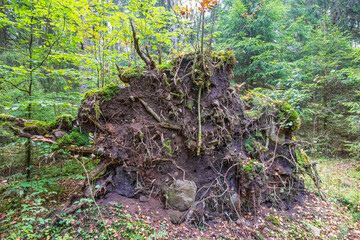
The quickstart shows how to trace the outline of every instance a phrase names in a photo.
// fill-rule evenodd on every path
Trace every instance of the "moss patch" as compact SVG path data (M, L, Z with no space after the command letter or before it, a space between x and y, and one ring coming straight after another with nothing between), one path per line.
M66 135L59 139L57 141L59 145L70 145L85 146L89 145L89 138L88 134L82 133L80 133L79 128L73 128L73 132L69 133L71 134Z
M289 103L275 99L275 100L263 94L256 91L256 88L254 92L254 90L249 91L247 95L241 97L242 101L243 100L251 106L251 109L246 110L245 113L248 117L259 117L264 110L273 111L278 117L278 125L283 128L289 129L295 131L299 129L301 125L301 120L299 115L297 112Z
M94 105L94 108L97 121L100 117L102 113L99 105L99 101L97 100Z
M282 126L282 127L286 128L290 128L293 131L295 131L299 129L300 127L300 118L298 114L290 104L286 102L282 101L275 101L276 105L279 106L279 111L280 109L279 115Z
M116 83L111 83L104 86L104 87L98 90L90 90L86 92L85 93L81 101L82 102L87 99L93 96L98 96L102 98L106 101L108 101L112 99L119 91L119 88Z
M36 134L43 135L50 132L51 130L55 129L70 130L72 129L72 125L73 117L70 115L65 114L59 116L54 120L50 122L47 121L29 120L25 123L24 130L24 131L29 132L35 133Z
M146 75L142 72L146 70L145 67L141 66L134 66L136 67L131 67L122 69L123 71L121 75L119 76L122 78L128 79L144 77Z
M101 96L104 100L108 101L112 99L117 93L118 95L119 89L119 88L116 83L110 83L99 90L99 96Z
M41 135L45 134L51 130L51 128L52 122L48 122L35 120L30 120L26 122L24 127L24 131L29 132L30 132Z
M65 115L57 116L56 119L49 124L51 129L55 129L57 128L65 130L70 130L72 129L72 125L73 117L71 115L63 114Z
M10 115L4 114L0 114L0 121L9 121L13 119L14 117Z
M233 66L234 65L237 63L235 56L234 51L218 51L220 52L213 53L212 57L214 62L219 62L219 64L224 64Z
M235 65L237 62L235 56L234 51L226 51L220 50L222 51L212 53L211 55L211 59L214 63L218 63L221 65ZM174 65L179 63L181 59L188 60L192 60L195 58L195 54L197 54L197 61L199 60L200 52L194 53L196 52L191 52L184 55L180 54L179 56L175 58L176 60L171 64Z
M246 162L242 167L243 172L250 178L253 178L260 174L260 173L264 171L264 167L263 163L262 163L256 159L251 159L247 161Z

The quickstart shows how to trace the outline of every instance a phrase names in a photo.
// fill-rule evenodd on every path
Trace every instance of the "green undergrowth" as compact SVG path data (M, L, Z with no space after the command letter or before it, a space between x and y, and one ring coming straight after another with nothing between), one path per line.
M359 168L360 164L358 160L350 159L331 159L323 157L315 159L317 163L317 169L319 173L322 183L322 192L329 200L347 208L351 213L354 221L360 221L360 193L359 189L360 183L360 170ZM316 192L316 189L312 182L309 178L306 178L306 185L308 189Z
M276 123L283 128L289 129L295 131L299 129L301 124L300 116L296 110L287 102L271 98L262 93L255 90L248 91L246 95L240 97L250 106L250 109L246 110L245 113L247 117L260 117L261 113L265 111L271 112L275 112L278 118Z
M162 70L168 70L172 71L174 68L174 62L172 61L165 61L167 62L163 62L162 64L157 65L157 69Z
M59 139L57 141L59 145L71 145L82 146L86 146L90 144L89 141L89 135L86 133L81 133L79 128L78 127L74 127L72 132L71 133L66 135Z
M166 232L157 232L142 221L136 220L130 215L126 213L121 205L114 204L110 206L100 206L101 217L96 206L90 199L84 199L80 201L88 201L86 208L77 210L75 213L68 215L58 215L58 219L56 223L54 222L55 218L46 218L53 210L61 208L69 199L74 194L73 190L86 176L85 171L80 163L76 159L61 160L53 161L47 164L41 163L37 163L37 167L32 167L32 177L30 181L26 181L25 176L20 174L13 175L6 178L7 184L0 185L0 222L0 239L148 239L165 238ZM85 166L87 172L91 172L98 164L98 159L93 160L84 157L79 159Z
M86 92L85 93L81 101L82 102L89 98L93 96L97 96L100 97L106 101L108 101L115 97L114 96L119 93L119 87L116 83L112 82L112 83L105 85L103 88L94 90L89 90Z

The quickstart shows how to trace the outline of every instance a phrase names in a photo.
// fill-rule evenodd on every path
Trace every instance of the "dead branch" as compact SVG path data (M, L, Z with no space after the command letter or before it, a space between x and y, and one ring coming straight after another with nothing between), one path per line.
M149 53L147 52L148 53L144 55L144 52L142 51L141 51L139 43L139 38L137 37L135 28L131 19L130 18L130 23L133 36L134 43L134 47L136 51L139 56L145 63L147 67L151 70L157 67L156 66L155 62L152 59ZM148 55L147 58L145 55Z

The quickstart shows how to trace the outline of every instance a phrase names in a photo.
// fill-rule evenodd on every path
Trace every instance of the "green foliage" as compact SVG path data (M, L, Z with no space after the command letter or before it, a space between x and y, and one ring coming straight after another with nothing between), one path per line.
M46 216L59 207L58 199L66 198L73 188L72 181L85 178L85 172L79 162L73 159L68 159L66 163L57 161L38 168L34 169L34 178L27 182L23 175L17 175L11 176L7 185L0 185L0 197L3 201L0 202L0 212L5 217L0 220L0 231L3 239L14 239L18 238L25 239L36 239L43 238L62 239L74 236L85 239L92 239L96 238L101 239L116 238L131 239L166 238L166 232L162 231L158 232L146 224L141 220L136 220L130 215L126 213L124 208L119 204L114 204L110 206L100 206L101 215L107 216L114 220L109 224L102 222L96 207L91 199L83 199L79 201L86 201L88 207L84 209L80 209L76 212L68 215L60 214L60 218L57 218L56 224L53 224L55 219ZM96 167L98 161L84 161L86 168L89 172Z
M296 154L297 162L301 168L306 169L308 169L311 165L310 160L309 162L309 158L305 151L302 149L296 149Z
M170 139L164 142L163 143L163 147L165 148L166 154L170 157L172 156L172 152L171 141Z
M301 132L303 136L309 136L307 140L315 142L317 146L313 150L330 154L348 152L355 155L359 140L358 110L360 78L358 38L356 32L347 32L343 30L354 26L351 21L345 26L341 20L352 14L347 10L350 5L356 10L359 5L346 0L342 1L314 1L305 5L302 1L291 0L286 2L274 0L266 1L253 17L239 17L246 13L250 14L254 9L251 1L243 0L225 1L226 8L220 14L220 20L218 27L222 30L217 47L221 49L228 47L234 50L236 58L239 62L235 67L235 75L234 80L238 82L246 82L247 88L261 87L263 93L272 98L287 102L302 116L303 127ZM296 112L292 113L288 106L281 106L285 110L282 118L286 119L289 114L292 121L285 123L286 127L296 131L300 122L296 121ZM247 116L254 117L259 116L257 111L250 111Z
M242 164L242 169L245 174L251 179L253 180L255 177L264 171L264 166L259 160L255 159L251 159Z
M276 104L279 108L279 115L282 126L286 128L290 128L293 131L295 131L299 129L300 127L300 118L298 114L290 104L286 102L282 101L281 102L275 101L275 106Z
M90 144L89 142L89 138L88 134L84 133L80 133L79 129L78 128L74 128L72 133L66 135L56 141L60 144L58 145L71 145L82 146L86 146Z
M322 183L321 185L323 194L331 201L347 208L355 221L360 221L360 191L358 191L357 187L360 183L360 171L357 170L359 163L357 159L333 159L322 156L319 158L315 159L317 163L317 169ZM314 186L309 178L306 178L305 184L309 190L316 191Z
M168 70L173 71L174 67L174 62L171 60L164 62L161 64L157 65L157 68L161 70Z

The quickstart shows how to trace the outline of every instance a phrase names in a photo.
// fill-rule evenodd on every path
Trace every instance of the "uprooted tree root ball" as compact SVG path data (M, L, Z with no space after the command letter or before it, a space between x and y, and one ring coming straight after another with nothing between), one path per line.
M315 179L314 172L311 165L304 166L303 159L298 159L300 150L293 136L294 125L299 123L299 119L293 119L297 114L287 106L285 110L275 104L270 110L263 111L256 117L246 117L245 112L250 106L239 97L239 93L230 86L230 78L235 60L231 52L221 52L203 59L194 53L178 57L169 68L158 68L131 75L131 79L127 79L129 87L119 88L112 86L91 94L87 94L79 110L78 123L82 131L93 133L95 138L94 148L103 155L99 166L91 175L95 180L94 198L106 199L108 195L114 193L131 198L140 198L159 197L167 207L184 211L179 220L203 222L219 215L237 218L244 211L254 211L262 204L280 207L288 207L300 197L304 188L300 174L308 173ZM89 186L85 190L85 197L90 195Z
M300 147L293 134L300 126L300 119L297 113L288 103L270 99L252 90L240 98L240 86L230 87L230 80L233 67L236 61L231 51L203 55L196 53L182 55L170 62L154 68L137 67L130 69L119 69L119 78L130 85L121 89L114 82L99 90L87 92L81 102L77 119L73 120L70 116L62 116L51 122L32 121L1 114L0 120L17 135L52 144L53 152L50 156L62 149L72 153L73 157L94 155L100 160L99 164L79 186L84 194L73 198L63 212L70 213L86 205L86 200L79 204L72 203L80 197L89 197L103 202L119 195L130 198L140 198L141 202L153 197L163 202L165 208L177 210L178 215L171 217L174 223L185 221L201 224L216 217L240 218L243 212L257 212L263 205L281 208L288 208L302 197L304 186L301 174L308 174L318 187L320 183L314 163L309 162L307 155Z

